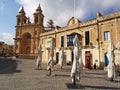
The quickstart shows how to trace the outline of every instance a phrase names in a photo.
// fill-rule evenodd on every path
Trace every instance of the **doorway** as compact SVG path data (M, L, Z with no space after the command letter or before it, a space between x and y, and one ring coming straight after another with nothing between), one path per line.
M22 37L21 44L21 53L24 54L30 54L31 48L31 34L29 33L24 33Z
M109 60L107 56L107 54L106 52L104 56L105 60L104 58L105 62L105 66L107 66L109 64Z
M59 53L57 51L56 56L56 64L60 63L59 62Z
M91 55L90 51L86 51L88 52L85 52L85 68L90 69L92 69L92 53Z

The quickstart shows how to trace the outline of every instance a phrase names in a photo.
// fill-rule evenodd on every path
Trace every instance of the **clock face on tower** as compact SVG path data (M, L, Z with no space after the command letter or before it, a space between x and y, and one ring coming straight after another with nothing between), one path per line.
M73 18L72 23L73 24L75 24L75 20Z

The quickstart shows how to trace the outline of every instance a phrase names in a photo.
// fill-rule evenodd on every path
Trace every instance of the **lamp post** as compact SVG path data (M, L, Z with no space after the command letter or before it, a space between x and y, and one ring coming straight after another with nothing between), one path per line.
M37 37L38 39L37 35L35 35L35 39L36 43L35 42L36 46L35 44L36 50L35 59L36 61L37 53Z
M100 58L100 44L102 43L100 42L100 29L99 29L99 22L98 19L97 19L96 25L97 25L97 31L98 31L98 38L97 37L98 47L97 48L98 48L98 54L99 54L99 65L100 65L101 60L100 60L101 58ZM99 66L100 67L100 66Z

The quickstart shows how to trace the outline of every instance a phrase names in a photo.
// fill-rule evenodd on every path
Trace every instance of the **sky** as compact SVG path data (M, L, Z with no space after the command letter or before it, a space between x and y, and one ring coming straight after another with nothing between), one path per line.
M7 0L0 0L0 41L3 41L8 44L12 45L14 44L14 40L13 39L15 36L16 17L17 14L18 16L18 12L21 7L24 7L25 13L26 11L26 16L28 16L30 17L30 21L33 22L33 14L40 3L41 8L43 12L44 17L45 15L44 22L44 26L46 26L49 19L52 19L54 23L55 26L59 26L63 27L67 25L67 23L71 17L76 16L74 17L78 18L81 22L96 18L96 14L98 11L102 13L102 15L107 15L116 12L120 12L120 0ZM74 4L74 1L75 1L75 4ZM75 5L75 8L74 7L74 5ZM75 14L74 11L74 10L75 10Z

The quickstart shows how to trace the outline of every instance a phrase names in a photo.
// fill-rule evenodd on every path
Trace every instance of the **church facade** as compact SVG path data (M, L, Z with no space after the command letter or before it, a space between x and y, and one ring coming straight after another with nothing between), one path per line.
M39 5L37 9L36 8L36 12L33 15L34 19L34 23L31 23L29 17L26 17L26 14L23 7L21 9L19 12L19 13L16 17L17 21L16 24L15 28L16 26L16 34L14 40L15 46L14 44L15 49L14 50L17 56L23 58L29 58L34 57L37 51L37 47L38 47L40 41L39 37L40 33L43 33L44 32L44 28L43 24L44 16L42 13L42 11L40 5Z
M44 28L43 24L44 16L40 7L40 5L39 5L34 14L34 23L30 23L29 18L26 17L25 14L23 7L17 16L16 34L14 39L15 43L15 52L19 57L23 57L27 56L28 58L32 56L34 57L36 54L38 45L41 44L42 46L42 61L43 63L47 63L48 60L50 55L49 56L50 50L50 45L53 39L55 48L54 51L54 60L56 64L59 64L60 62L62 50L63 47L64 49L64 51L67 64L73 63L72 62L74 57L73 52L73 39L76 34L79 36L80 44L81 42L82 52L82 57L83 63L85 68L92 69L95 63L98 68L101 68L107 65L109 62L106 56L109 42L112 41L116 48L115 53L115 59L116 64L120 64L120 60L118 60L120 53L119 48L120 32L120 12L118 12L104 16L99 12L97 13L97 17L94 19L88 21L82 22L78 20L78 19L74 17L70 18L70 19L65 27L61 27L57 26L53 29L49 30L49 31Z

